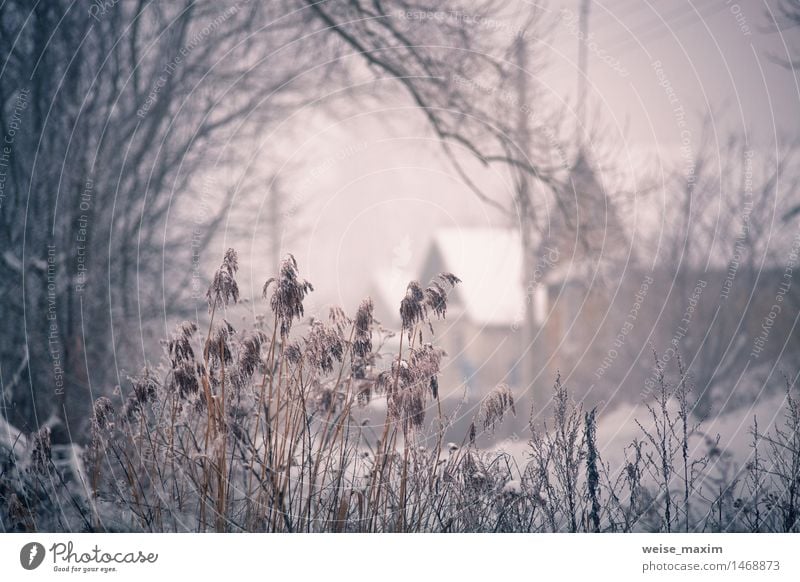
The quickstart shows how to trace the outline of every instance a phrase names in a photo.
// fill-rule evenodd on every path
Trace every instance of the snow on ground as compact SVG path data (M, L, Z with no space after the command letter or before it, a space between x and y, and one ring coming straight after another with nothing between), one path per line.
M15 451L27 449L27 440L24 434L0 416L0 446L10 451L16 446Z
M764 433L783 422L785 393L766 395L751 405L703 422L698 429L698 433L690 440L691 454L696 458L708 453L708 437L713 440L719 435L719 455L730 455L730 459L739 466L743 466L751 452L752 435L751 430L754 416L758 418L759 432ZM634 405L622 405L612 410L598 414L597 438L599 451L604 462L608 464L613 474L625 464L625 449L635 439L642 440L644 436L636 420L649 430L653 427L652 417L644 404ZM529 460L528 444L524 439L500 441L492 450L505 452L513 456L520 468L524 468ZM677 403L670 405L670 414L677 417Z

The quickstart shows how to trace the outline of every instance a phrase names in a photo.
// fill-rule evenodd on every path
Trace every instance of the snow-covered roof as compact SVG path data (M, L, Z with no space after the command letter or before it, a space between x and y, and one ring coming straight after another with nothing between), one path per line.
M377 299L376 310L376 316L386 324L391 324L399 322L399 305L405 295L408 283L417 276L409 269L393 266L378 270L377 275L373 283L373 296Z
M452 272L464 281L456 289L455 294L466 316L473 322L484 325L510 325L521 322L525 313L525 294L523 282L523 266L521 245L519 235L515 230L489 227L471 228L447 228L438 230L434 235L428 261L437 253L441 266L428 265L427 267Z

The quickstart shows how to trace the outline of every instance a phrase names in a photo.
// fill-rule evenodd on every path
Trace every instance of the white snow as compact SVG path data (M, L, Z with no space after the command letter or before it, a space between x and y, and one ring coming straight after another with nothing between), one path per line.
M477 324L507 326L519 322L525 313L525 298L523 280L523 268L521 244L518 233L510 229L484 227L486 228L448 228L437 231L432 246L440 252L445 269L452 272L464 282L456 288L455 292L460 299L466 316Z
M740 467L746 463L751 451L752 436L750 430L754 416L758 417L759 431L764 434L783 422L785 411L784 402L786 394L779 391L760 398L751 405L703 422L698 430L712 439L719 435L719 449L722 454L729 454L732 461ZM647 429L652 429L651 415L644 405L622 405L613 410L599 414L597 432L598 446L603 462L607 463L612 472L619 470L625 463L625 450L634 439L643 440L643 433L635 421L637 420ZM520 466L524 467L530 458L528 444L525 439L501 441L492 450L503 451L512 455ZM707 452L707 445L703 436L699 434L690 439L691 456L698 458ZM670 404L670 414L674 417L677 412L675 405Z
M27 446L27 439L22 432L9 423L0 415L0 446L10 451L14 446L17 452L26 450Z
M9 249L2 254L4 260L8 267L18 272L22 272L22 263Z

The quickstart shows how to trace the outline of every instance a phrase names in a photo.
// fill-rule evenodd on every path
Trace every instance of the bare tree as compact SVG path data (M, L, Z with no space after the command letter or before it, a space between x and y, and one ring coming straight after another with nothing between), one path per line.
M754 339L779 290L792 246L791 234L780 219L785 209L796 201L797 177L790 169L798 150L790 144L778 149L758 146L734 132L715 140L710 125L706 124L695 154L684 159L666 187L660 227L651 250L658 259L658 296L651 298L665 306L661 318L653 323L659 330L651 338L670 360L682 356L696 386L695 413L702 417L712 414L715 400L722 404L733 398L742 376L770 357L751 357ZM791 334L791 324L798 307L797 290L793 285L786 296L785 310L772 329L769 353L777 357Z
M0 6L0 35L4 59L0 97L4 134L11 140L4 161L7 167L2 212L0 276L4 298L0 314L7 325L0 344L3 382L9 417L29 431L54 414L75 421L75 435L88 399L121 382L119 367L132 365L131 354L147 352L142 327L168 309L163 273L188 271L190 242L186 231L169 224L176 197L193 195L199 169L226 164L220 145L248 118L250 128L262 126L309 98L303 94L312 81L313 57L290 44L301 21L281 22L284 7L249 3L189 2L162 4L129 1L103 7L96 3L42 2L7 2ZM232 190L222 187L213 193L212 211L198 237L205 245L219 223ZM284 51L281 59L268 59L274 51Z
M405 91L447 151L455 167L485 202L498 204L470 181L462 161L466 153L484 163L525 170L537 183L556 188L558 167L551 167L552 131L524 152L517 146L514 121L506 112L532 106L507 99L508 59L496 51L498 2L430 7L424 3L394 2L212 2L150 3L132 0L109 4L57 1L43 3L7 2L0 5L0 45L4 59L0 92L0 123L14 142L3 160L7 168L2 209L0 280L5 298L0 314L7 326L0 345L2 383L10 418L29 431L49 418L84 419L88 400L124 381L123 371L145 362L153 349L145 328L166 320L187 281L194 252L208 244L241 185L259 182L236 176L228 183L212 183L208 213L198 232L187 231L186 219L175 215L175 208L195 204L203 189L202 176L210 167L227 168L235 159L235 149L224 147L228 140L254 134L319 97L314 88L366 69ZM541 108L532 134L557 119ZM500 47L526 31L503 32Z

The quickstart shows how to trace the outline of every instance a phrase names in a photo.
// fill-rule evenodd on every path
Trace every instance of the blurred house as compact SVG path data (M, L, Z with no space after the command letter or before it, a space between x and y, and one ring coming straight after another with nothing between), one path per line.
M702 417L745 403L780 378L775 369L795 370L800 341L796 328L800 315L800 285L791 285L792 266L783 255L761 264L729 265L725 256L711 265L669 256L657 265L636 256L642 245L632 249L617 207L608 200L587 158L580 153L571 169L571 187L534 244L525 264L518 229L495 227L454 227L435 230L423 258L411 266L410 253L399 250L391 270L376 282L376 312L387 314L386 327L399 328L399 302L412 278L425 286L440 272L452 272L463 280L451 293L446 319L434 324L434 343L448 352L440 382L441 395L475 404L497 384L506 383L522 403L517 428L526 423L531 400L537 412L549 404L555 377L560 374L573 397L589 407L641 401L654 394L654 350L665 364L668 377L675 378L679 356L694 387L695 413Z
M441 272L452 272L463 281L450 294L446 319L434 324L435 343L448 352L440 384L443 397L461 397L465 394L469 401L476 401L500 382L518 389L525 389L530 379L525 378L526 360L537 355L526 349L528 333L524 324L527 313L532 316L537 326L542 327L548 317L550 287L555 287L559 279L555 257L545 257L547 268L540 266L541 279L528 285L524 281L522 249L518 233L513 229L485 227L444 228L435 232L416 275L405 269L388 274L376 285L379 312L393 314L396 319L389 324L399 327L398 306L409 279L418 279L424 286Z
M571 169L570 192L566 193L559 209L552 209L527 258L523 256L522 242L517 228L489 227L449 227L435 231L421 261L411 267L408 244L397 248L391 266L375 280L376 312L392 318L383 322L393 328L399 327L399 303L410 280L417 280L424 286L441 272L452 272L463 281L451 293L446 321L435 323L435 343L448 352L440 384L442 395L476 401L499 383L509 384L519 397L538 395L548 397L555 376L570 360L580 356L581 347L576 338L584 338L597 324L607 299L604 285L593 295L587 291L597 284L597 278L592 276L593 249L600 249L602 258L617 257L606 247L625 248L617 217L601 195L603 191L585 155L579 153Z
M613 206L608 202L586 155L580 150L570 171L569 189L561 198L558 209L549 209L546 223L540 226L528 257L524 257L518 228L486 227L451 227L435 231L421 264L411 271L407 254L399 248L391 268L376 281L378 312L391 314L397 326L397 306L409 280L416 279L424 286L440 272L452 272L464 281L452 292L447 319L435 326L437 344L445 348L449 355L441 384L443 394L466 394L469 400L477 400L499 383L509 384L518 395L538 393L548 398L554 377L585 351L582 343L598 325L608 304L607 285L598 285L600 266L618 263L620 251L626 249L625 236Z

